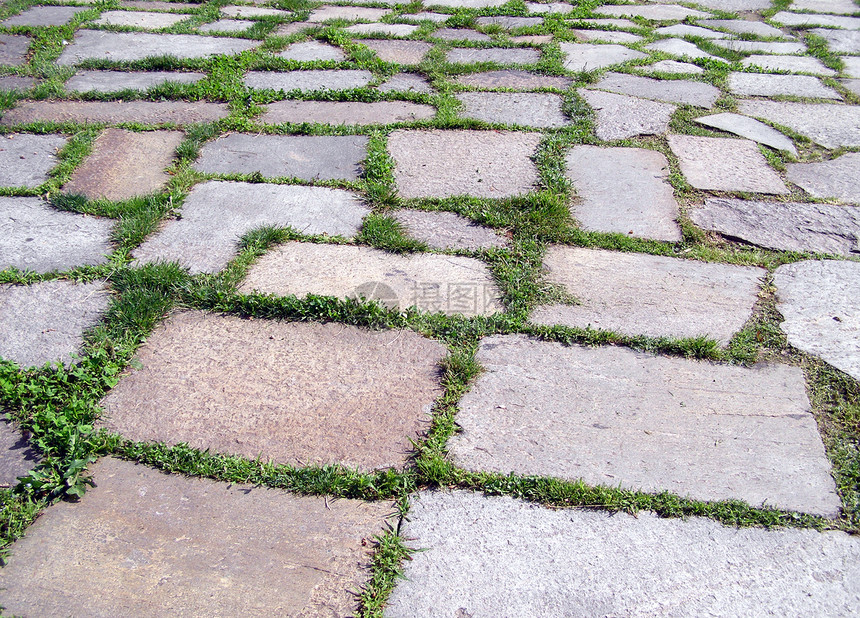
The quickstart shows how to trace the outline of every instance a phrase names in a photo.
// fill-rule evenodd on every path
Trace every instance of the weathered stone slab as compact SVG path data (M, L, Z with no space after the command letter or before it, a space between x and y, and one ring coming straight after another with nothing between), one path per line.
M420 63L423 58L433 45L428 43L417 41L407 41L364 39L361 43L375 52L380 59L387 62L392 62L405 65L416 65Z
M491 37L478 31L466 28L441 28L431 33L429 36L436 39L458 41L492 41Z
M779 71L791 73L808 73L817 75L832 76L836 74L833 70L828 68L815 58L804 56L753 55L742 60L742 65L746 67L758 67L767 71Z
M196 83L207 76L203 73L158 71L154 72L95 71L80 71L69 79L65 85L66 90L82 92L116 92L129 89L134 90L146 90L152 87L169 82L185 84Z
M356 24L345 29L348 33L361 35L366 34L379 34L398 37L405 37L409 36L418 30L419 26L404 24L391 24L379 22L364 24Z
M763 22L743 20L715 20L701 20L697 22L700 25L709 28L713 28L739 34L750 34L761 37L785 37L786 35L780 30Z
M778 150L784 150L790 152L793 156L797 156L797 152L792 140L774 129L758 121L748 117L730 113L724 113L696 118L695 121L700 124L733 133L740 136L771 147Z
M288 185L211 181L195 186L183 204L180 218L170 221L158 232L146 241L133 254L141 262L174 261L196 273L205 272L214 273L223 269L236 254L238 238L252 230L264 226L290 227L301 233L352 236L359 231L364 217L370 212L355 194L339 189Z
M24 63L29 46L30 41L29 37L17 35L0 34L0 64L18 66Z
M494 63L502 65L517 65L536 64L540 59L540 51L534 49L512 48L491 48L487 49L465 48L454 48L448 51L446 58L449 63L469 64L476 63Z
M433 89L428 81L420 75L411 73L401 73L395 75L382 84L379 85L377 89L382 92L401 92L432 93Z
M344 52L339 48L329 44L314 40L297 42L289 46L283 51L275 55L281 58L303 62L318 61L342 61L346 59Z
M571 5L561 2L539 3L533 2L526 2L525 5L527 9L530 13L543 14L567 14L572 12L573 8Z
M57 362L69 366L72 362L71 355L79 352L82 345L84 332L97 324L109 306L109 292L103 283L76 284L70 281L52 280L26 286L12 285L0 285L0 357L16 362L23 368Z
M820 358L837 368L860 380L860 277L860 262L827 260L829 261L804 261L781 266L774 272L774 284L777 288L778 310L785 318L780 327L786 334L791 345Z
M823 38L827 41L830 52L856 54L860 53L860 31L850 31L827 29L812 29L811 33Z
M394 218L403 226L409 235L436 249L458 249L471 250L504 247L508 245L505 239L489 228L478 225L466 218L450 212L433 212L413 210L399 210L393 213Z
M401 130L389 134L388 149L395 162L395 180L400 195L405 198L422 197L448 197L462 195L490 198L500 198L526 194L531 191L538 180L537 171L532 159L541 138L539 133L496 131L409 131Z
M242 18L269 17L291 18L291 12L276 9L252 6L227 6L221 8L221 12L229 17Z
M702 51L694 44L684 40L675 38L663 39L654 42L646 46L647 50L657 51L676 56L694 59L705 59L723 61L725 60Z
M694 261L668 257L568 247L550 247L543 263L549 272L548 280L563 286L582 302L578 305L559 305L536 309L532 321L543 324L562 324L574 327L612 330L629 335L647 335L657 337L694 337L706 335L725 345L750 317L758 293L759 281L766 273L764 269Z
M851 14L860 13L860 7L851 0L793 0L791 7L794 10L805 10L823 13L830 13L850 15Z
M669 20L683 20L688 17L705 18L712 16L707 13L672 4L642 5L626 4L624 5L605 5L597 7L592 11L596 14L623 17L641 17L648 20L660 21Z
M581 44L563 42L559 44L562 52L565 56L564 68L573 71L590 71L623 63L628 61L647 57L647 54L630 49L621 45L609 44Z
M553 35L522 35L520 36L510 36L509 39L511 42L536 46L543 46L553 41Z
M119 3L122 8L132 8L150 11L165 11L194 12L200 8L200 4L153 0L121 0ZM91 4L95 2L84 2L87 4Z
M405 572L391 596L385 614L391 618L410 618L420 616L512 616L637 616L724 615L743 616L766 614L803 616L850 615L857 612L858 544L856 538L839 531L819 532L809 529L775 529L726 527L708 518L664 518L648 511L631 515L621 512L578 509L542 508L535 503L475 492L427 492L410 502L410 515L401 532L417 550L404 565Z
M634 43L643 40L641 36L626 32L620 31L612 31L592 29L588 30L574 29L570 31L579 39L585 41L597 41L611 43Z
M270 104L262 119L266 124L297 123L321 123L335 125L352 125L389 124L415 121L434 117L436 110L433 106L402 101L384 101L371 103L357 102L298 101L278 101Z
M96 217L55 210L38 198L14 198L0 197L0 269L11 267L43 273L58 270L67 270L75 266L100 264L106 261L104 256L112 251L109 238L113 227L113 221Z
M581 89L578 92L595 111L597 118L596 136L602 140L610 140L623 139L640 135L659 135L667 132L670 119L676 108L673 104L650 101L618 94Z
M0 91L6 92L13 91L18 91L23 92L28 90L36 84L35 78L11 75L0 77Z
M840 82L846 89L858 96L860 96L860 79L841 79ZM0 82L0 88L2 88L2 82Z
M860 18L835 16L831 15L809 14L802 14L786 12L779 12L770 19L776 23L794 26L821 26L837 28L851 29L855 30L860 29Z
M0 186L7 187L21 187L34 188L47 181L50 170L54 168L59 161L57 154L66 144L68 140L64 135L53 135L13 134L6 136L0 137Z
M701 0L696 4L709 8L726 12L732 12L743 11L743 12L764 10L770 8L771 4L770 0Z
M461 116L493 123L510 124L540 128L558 128L571 123L562 111L563 98L559 95L544 93L516 93L500 92L496 93L466 92L455 96L464 105Z
M671 60L664 60L655 63L647 67L643 67L640 69L650 69L651 72L659 72L673 74L702 74L705 70L693 64Z
M35 6L19 14L6 19L1 22L3 26L33 26L40 27L61 26L70 22L79 13L85 11L90 10L90 7L71 6Z
M167 615L274 615L294 612L309 615L351 616L357 609L355 591L369 579L370 538L385 531L385 517L392 511L391 503L299 496L278 490L229 484L175 474L170 475L130 462L106 458L91 467L96 484L80 502L60 502L47 510L13 548L14 557L0 577L4 590L4 605L17 614L44 616L64 614L102 616L122 614Z
M429 21L435 23L442 23L447 21L452 15L430 12L419 12L414 14L404 13L398 16L398 19L406 21L414 21L418 22L425 21Z
M391 13L390 9L347 6L332 6L324 5L312 11L309 16L309 21L314 22L323 22L328 20L339 19L350 21L355 21L362 20L374 22Z
M566 157L567 176L574 188L578 198L570 210L585 230L618 233L671 242L681 241L682 236L676 221L678 208L673 195L672 187L668 184L669 162L660 152L638 148L607 148L584 145L574 147Z
M365 87L374 79L373 73L366 70L297 70L295 71L251 71L246 74L243 81L248 88L280 90L287 92L294 90L312 91L323 90L344 90Z
M801 54L806 51L806 47L803 43L790 42L755 41L738 40L727 40L723 41L714 41L714 45L730 50L740 52L757 52L765 54L783 55L788 54Z
M679 160L681 171L689 183L697 189L724 191L746 191L773 194L784 194L789 192L777 173L770 167L754 142L747 140L740 140L682 135L669 135L668 142L670 147Z
M501 26L502 28L511 30L514 29L534 27L542 25L544 22L543 18L537 17L516 17L499 15L501 16L491 16L479 17L474 21L479 27L496 26Z
M685 80L660 80L627 74L613 73L607 73L594 87L599 89L642 98L684 104L695 105L701 107L711 107L720 95L720 90L708 84Z
M860 153L846 153L834 159L822 162L787 164L787 176L788 180L800 186L807 192L816 197L835 199L843 202L860 205Z
M379 300L388 307L403 310L413 306L422 311L471 316L492 314L502 311L500 293L489 271L483 263L473 258L423 253L407 255L394 254L368 247L290 242L271 250L252 267L239 289L242 293L260 292L265 294L305 296L309 294L339 297L343 299L364 297Z
M298 21L279 25L274 32L274 36L289 36L310 29L322 27L322 24L311 22Z
M155 102L135 100L136 101L28 101L20 103L17 107L5 113L0 123L6 126L37 122L117 123L134 122L145 124L167 124L184 125L215 121L226 117L230 114L226 104L204 102L168 101Z
M571 78L556 76L549 76L521 70L503 70L482 72L459 76L454 82L461 85L487 89L506 88L521 90L533 90L545 88L552 88L562 90L569 88L572 82Z
M718 32L699 26L692 26L685 24L676 24L674 25L655 29L653 33L663 36L686 37L698 37L708 39L723 39L727 37L725 33Z
M218 32L223 33L230 33L245 32L257 22L246 20L222 19L217 21L206 24L197 29L199 32L204 33Z
M109 25L133 27L147 29L157 29L168 28L186 19L190 16L181 14L165 13L141 11L104 11L99 18L92 23L99 25Z
M331 180L336 179L357 180L361 171L360 164L366 156L367 137L363 136L290 136L234 134L226 135L206 144L201 148L200 157L193 167L200 172L212 174L251 174L257 172L268 178L292 177L308 180Z
M507 2L507 0L428 0L427 5L451 8L480 8L497 7L501 6Z
M812 98L823 98L841 100L841 96L834 90L823 85L816 77L796 75L780 75L749 73L730 73L728 79L730 91L743 96L762 96L767 97L781 95Z
M588 25L598 27L610 27L624 29L637 28L637 24L632 21L625 19L583 19L579 18L573 19L571 17L570 22L577 26L584 25Z
M842 56L841 58L843 65L843 73L849 77L854 78L860 78L860 57L854 57Z
M28 441L15 424L5 420L0 422L0 487L14 487L18 482L18 477L25 475L37 465L39 459L38 455L29 445Z
M741 100L738 104L741 113L786 126L808 137L825 148L832 149L841 146L860 147L860 107L856 106L827 104L811 104L788 102L776 102L757 100Z

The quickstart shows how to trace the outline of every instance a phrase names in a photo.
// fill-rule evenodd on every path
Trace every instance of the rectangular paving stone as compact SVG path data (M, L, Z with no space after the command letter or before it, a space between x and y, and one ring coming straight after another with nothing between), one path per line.
M225 33L230 33L245 32L258 22L246 20L221 19L203 25L198 28L198 32L206 34L214 32Z
M431 94L434 92L432 87L428 81L420 75L412 73L398 73L376 87L381 92L411 92Z
M238 18L273 17L278 17L287 18L291 17L291 12L270 8L251 6L226 6L221 8L221 13L228 16Z
M411 35L417 31L419 27L414 25L404 24L391 24L379 22L365 24L357 24L345 28L345 31L351 34L364 35L383 35L399 37L406 37Z
M808 137L825 148L832 149L842 146L853 147L860 147L860 106L825 104L813 104L756 100L742 100L737 103L741 113L788 127Z
M647 54L628 48L622 45L610 44L586 44L561 42L559 46L565 57L564 64L565 69L578 72L591 71L623 63L635 59L646 58Z
M838 157L825 161L817 162L788 164L786 176L788 180L798 185L808 193L816 197L832 199L860 206L860 153L846 153Z
M707 126L733 133L740 136L771 147L778 150L784 150L796 157L797 152L792 140L783 134L767 125L749 117L731 113L722 113L696 118L695 122Z
M168 28L188 18L188 15L168 13L164 13L141 11L104 11L99 18L92 23L99 25L111 25L133 27L147 29L157 29Z
M119 3L122 8L132 8L150 11L166 11L189 12L195 12L202 5L198 3L188 3L153 0L123 0Z
M59 162L57 154L66 145L68 138L62 135L39 135L19 133L0 137L0 187L19 187L34 188L49 180L49 173Z
M809 32L827 40L828 49L832 52L841 53L856 54L860 53L860 32L828 29L813 29Z
M402 21L411 21L413 22L428 21L435 23L442 23L447 21L452 15L439 13L422 11L417 13L404 13L397 16L398 19Z
M436 110L433 106L402 101L383 101L370 103L356 102L304 101L290 100L271 103L262 117L262 122L268 124L297 123L318 123L334 125L360 125L387 124L411 122L435 117Z
M837 74L815 58L804 56L755 55L751 55L741 61L744 67L755 67L769 71L777 71L789 73L806 73L825 76L833 76Z
M440 211L434 212L404 209L394 212L393 216L404 229L408 235L419 240L436 249L459 249L472 250L508 246L507 241L490 228L484 227L454 213Z
M364 70L298 70L294 71L251 71L246 74L243 81L248 88L280 90L287 92L294 90L312 91L323 90L345 90L364 87L374 80L374 76L370 71Z
M67 91L90 92L116 92L128 89L143 90L169 82L185 84L192 84L206 78L205 73L163 71L147 72L102 71L80 71L74 75L64 84Z
M283 51L275 55L281 58L302 62L319 61L342 61L346 60L346 56L340 48L329 44L314 40L294 43L290 45Z
M605 5L596 7L592 12L596 14L623 17L641 17L647 20L661 21L668 20L683 20L688 17L703 18L712 17L707 13L676 5L668 4L646 5L624 4L626 5Z
M587 30L573 29L569 31L574 34L580 41L597 41L611 43L634 43L642 40L642 37L628 32L591 29Z
M308 17L308 21L321 23L327 20L340 19L351 21L367 21L376 22L393 11L389 9L372 8L366 7L342 6L332 6L324 5L312 11Z
M451 8L488 8L499 7L505 4L507 0L427 0L427 6L435 6Z
M298 496L281 491L167 474L128 461L106 458L91 466L96 485L78 502L60 502L46 510L13 549L14 557L2 571L3 603L11 612L33 616L85 615L103 617L121 615L314 615L347 616L357 610L355 591L368 581L372 537L385 531L385 517L393 510L389 502L369 503L356 500Z
M175 314L154 331L136 353L141 369L130 369L102 401L105 412L102 421L107 428L135 440L187 443L193 447L300 466L339 464L363 470L403 467L411 449L410 443L428 429L432 405L443 392L439 380L439 364L445 355L445 346L409 330L374 331L346 325L252 320L191 311Z
M700 26L692 26L685 24L677 24L673 25L654 29L654 33L663 36L688 37L699 37L709 39L725 39L728 35Z
M558 324L581 328L589 327L619 332L628 335L642 335L677 338L707 336L725 346L750 317L759 292L760 280L767 273L762 269L649 255L557 246L549 248L544 260L548 281L562 286L582 303L577 305L557 305L538 308L531 317L533 322L549 325Z
M0 64L7 65L18 66L24 63L30 42L30 38L25 36L18 35L0 34Z
M595 84L594 88L641 98L683 104L695 105L708 108L712 106L720 95L720 91L713 86L701 82L686 80L661 80L627 74L608 72L600 81Z
M761 37L785 37L786 35L780 30L763 22L755 21L750 21L742 19L738 20L731 20L707 19L705 20L699 20L697 23L708 28L713 28L739 34L750 34Z
M705 59L717 61L722 61L721 58L706 53L699 49L695 44L675 38L669 39L661 39L645 46L647 50L660 52L689 59Z
M15 91L24 92L30 90L36 83L35 78L12 75L0 77L0 91L6 92Z
M492 16L478 17L475 21L476 25L480 27L495 26L501 26L502 28L510 30L522 28L536 27L542 25L544 22L543 18L537 17L516 17L500 15L498 16Z
M794 0L791 5L791 8L798 11L805 10L816 12L842 14L848 15L858 13L860 13L860 7L852 0Z
M696 75L704 73L703 69L693 64L671 60L662 60L646 67L643 67L639 69L651 72L659 72L673 74L683 74Z
M290 242L272 249L254 265L239 288L240 293L256 292L281 296L293 295L302 298L309 294L346 298L362 298L379 301L390 309L404 310L413 306L422 311L469 316L494 314L503 310L499 292L487 267L480 261L473 258L423 253L399 255L368 247Z
M806 51L806 47L803 43L790 42L755 41L737 40L727 40L725 41L714 41L714 45L737 52L757 52L765 54L785 55L786 54L802 54Z
M379 58L386 62L393 62L405 65L418 65L433 45L419 41L405 41L374 39L364 39L359 42L374 51Z
M744 96L762 96L766 97L782 95L812 98L823 98L841 100L841 96L834 90L823 85L818 78L812 76L792 75L778 75L735 72L729 74L728 81L729 89L736 94Z
M500 92L496 93L474 92L467 92L455 95L463 106L460 116L467 118L472 118L492 123L509 124L540 128L559 128L567 125L571 122L562 111L563 100L560 95L545 93L516 93Z
M469 28L441 28L429 34L431 38L449 41L492 41L492 38L488 35Z
M771 4L770 0L701 0L698 4L705 7L726 12L732 12L741 11L745 12L765 10L770 8Z
M511 48L490 48L486 49L470 48L453 48L446 53L447 62L455 64L493 63L503 65L517 65L536 64L540 59L540 51L535 49Z
M226 104L197 101L193 102L179 101L161 101L155 102L136 100L134 101L25 101L4 114L0 124L8 126L38 122L106 123L111 124L134 122L153 125L168 124L184 125L209 122L225 118L230 114Z
M461 75L454 80L456 84L486 89L506 88L518 90L533 90L547 88L566 90L573 83L570 78L558 76L549 76L521 70L508 69L504 70L490 71Z
M782 11L775 14L771 19L776 23L793 26L821 26L837 28L851 29L855 30L860 29L860 18L829 15L813 14L803 14L787 12Z
M534 503L473 492L424 491L411 501L410 515L401 532L417 550L404 565L404 579L398 580L385 613L390 618L412 618L416 616L527 616L546 618L557 616L754 616L771 614L785 616L847 616L857 613L860 545L855 537L839 531L818 532L810 529L735 528L703 517L665 518L651 512L627 513L580 509L544 508Z
M265 226L288 227L302 233L352 237L360 230L363 219L370 211L355 194L339 189L276 184L209 181L195 186L182 205L180 217L164 224L162 229L146 240L133 254L140 262L175 261L195 274L200 272L217 273L237 254L239 238L251 230Z
M3 420L0 424L0 487L13 487L18 484L18 477L24 476L38 464L39 458L38 453L31 448L28 441L16 424Z
M521 35L519 36L510 36L509 40L514 43L525 44L540 47L550 43L554 40L552 35Z
M843 73L849 77L854 78L860 78L860 57L840 56L843 64Z
M3 26L33 26L40 27L61 26L67 24L79 13L85 11L90 10L90 7L68 6L35 6L17 15L8 18L0 22Z
M484 338L476 358L485 370L461 400L456 420L461 429L448 444L454 463L469 470L547 476L654 493L666 491L698 500L742 500L755 507L767 506L837 517L841 504L806 393L802 369L780 364L760 364L751 368L652 355L616 346L589 347L547 342L516 335Z
M541 14L566 14L572 12L573 8L571 5L561 2L540 3L532 2L526 2L525 5L529 12Z
M668 103L658 102L607 92L580 89L576 92L595 110L597 122L595 133L600 140L614 140L643 135L659 135L667 132L669 123L677 106Z

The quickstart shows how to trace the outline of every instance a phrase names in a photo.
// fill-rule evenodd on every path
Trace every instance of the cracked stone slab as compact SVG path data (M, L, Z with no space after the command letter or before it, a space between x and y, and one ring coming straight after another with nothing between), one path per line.
M771 168L753 141L683 135L669 135L668 140L669 146L678 158L681 171L688 182L697 189L724 191L745 191L772 194L784 194L790 192L776 172Z
M623 139L640 135L658 135L667 133L669 122L677 106L668 103L656 102L614 93L581 89L577 91L595 111L597 119L596 136L602 140L610 140Z
M224 118L229 115L228 105L219 103L176 101L160 101L156 102L137 100L133 101L26 101L5 113L0 124L7 126L37 122L117 123L132 122L144 124L164 124L168 123L183 125L210 122Z
M626 32L620 31L612 31L591 29L587 30L574 29L570 31L579 39L583 41L597 41L611 43L634 43L643 40L641 36Z
M240 293L256 292L281 296L293 295L304 297L309 294L342 298L363 298L379 300L388 308L404 310L412 306L424 311L466 316L489 315L502 311L501 295L487 266L474 258L423 253L399 255L368 247L291 242L272 249L252 267L239 289Z
M540 17L515 17L502 15L500 16L494 16L478 17L474 22L481 27L494 26L498 25L505 29L512 30L522 28L536 27L542 25L545 21Z
M702 51L694 44L684 40L675 38L663 39L654 42L646 46L646 50L657 51L680 57L684 57L692 59L704 59L720 61L725 60Z
M4 34L0 34L0 64L6 65L19 66L25 62L30 42L30 38L26 36Z
M825 148L832 149L842 146L860 147L860 107L848 105L816 104L754 100L742 100L737 103L741 113L759 118L778 124L783 125L808 137Z
M820 26L853 30L860 29L860 18L817 14L803 14L787 12L780 12L771 17L771 20L777 23L792 26Z
M532 191L538 180L537 170L532 159L541 138L540 133L529 132L454 130L407 131L401 129L390 134L388 142L388 149L395 162L395 183L402 198L427 197L449 197L461 195L489 198L501 198L527 194Z
M348 6L334 6L324 5L312 11L308 17L308 21L320 23L328 20L339 19L350 21L356 21L361 20L375 22L392 12L390 9Z
M521 90L532 90L546 88L552 88L562 90L569 88L573 81L569 78L558 76L549 76L521 70L508 69L506 70L490 71L461 75L454 82L461 85L487 89L506 88Z
M49 180L49 173L59 162L57 154L66 145L68 138L62 135L41 135L18 133L0 137L0 187L19 187L34 188Z
M225 33L230 33L245 32L257 23L249 20L222 19L217 21L205 24L198 28L198 32L206 34L214 32Z
M476 492L424 491L413 500L403 534L417 550L404 566L404 575L392 593L385 615L391 618L411 618L417 616L528 616L544 618L555 616L606 616L755 615L767 612L782 616L852 615L860 608L856 583L860 574L860 547L856 538L843 532L790 528L775 529L726 527L706 517L665 518L648 511L634 515L587 509L552 509L505 496L489 496Z
M793 42L754 41L738 40L727 40L725 41L714 41L714 45L730 50L740 52L757 52L765 54L781 55L802 54L806 52L806 47L803 43Z
M727 37L726 34L698 26L692 26L685 24L676 24L674 25L655 29L653 33L663 36L685 37L686 36L697 37L709 39L723 39Z
M290 45L283 51L275 55L281 58L303 62L318 61L342 61L346 59L344 52L339 47L314 40L294 43Z
M432 48L431 44L419 41L405 41L374 39L366 39L359 42L363 45L373 50L380 59L386 62L393 62L405 65L415 65L419 64L427 53Z
M176 24L189 18L190 15L141 11L106 11L101 14L100 18L92 22L97 25L108 25L133 27L145 29L157 29L168 28Z
M492 41L491 37L485 34L472 29L464 28L442 28L430 33L429 37L436 39L455 41Z
M596 7L592 13L619 17L641 17L647 20L657 21L672 20L682 21L688 17L703 18L711 17L710 14L677 5L667 4L645 5L627 4L623 5L605 5Z
M282 491L169 474L127 461L105 458L90 467L96 484L79 502L61 502L47 509L12 549L14 555L0 577L4 591L4 605L13 613L40 616L71 614L105 617L118 614L175 615L274 615L292 612L308 615L347 616L358 610L355 594L370 578L371 538L384 532L391 504L295 495Z
M722 113L696 118L695 122L707 126L723 130L771 147L778 150L784 150L797 157L797 152L792 140L776 130L754 119L737 114L729 113Z
M752 55L742 60L743 67L757 67L769 71L778 71L790 73L806 73L825 76L832 76L836 74L833 70L828 68L818 60L814 58L805 56Z
M377 87L380 92L411 92L431 94L433 89L428 81L420 75L412 73L400 73L395 75Z
M510 124L539 128L559 128L567 125L571 122L562 111L563 98L559 95L546 93L516 93L500 92L496 93L474 92L465 92L455 96L463 105L462 117L476 119L491 123Z
M206 74L194 72L177 72L167 71L145 72L108 71L89 70L78 72L65 83L66 91L89 92L116 92L126 90L139 90L144 91L152 87L168 83L192 84L206 78Z
M39 460L38 453L31 448L27 438L14 423L3 420L0 424L0 487L14 487L18 482L18 477L24 476L38 464Z
M288 11L262 7L248 6L227 6L221 8L221 13L230 17L241 18L270 17L289 18L292 14Z
M13 75L0 77L0 91L6 92L13 91L25 92L32 88L36 84L36 80L31 77L17 76Z
M491 48L487 49L467 48L453 48L447 52L446 58L447 62L455 64L492 63L503 65L517 65L536 64L540 59L540 51L535 49L511 48Z
M761 37L786 37L785 33L778 29L763 22L743 20L722 20L715 19L711 20L701 20L696 23L702 26L724 30L738 34L750 34Z
M391 24L379 22L365 24L356 24L345 29L347 33L361 35L368 34L372 35L379 34L398 37L406 37L411 35L419 29L419 26L404 24Z
M781 266L773 273L778 303L777 308L785 319L780 326L792 346L818 357L860 381L860 262L828 260L824 261L803 261Z
M584 229L617 233L676 243L683 238L676 222L678 207L673 195L672 187L668 184L669 162L660 152L638 148L606 148L585 145L574 147L566 157L567 176L576 191L577 199L571 210Z
M458 249L471 250L507 247L509 242L491 229L477 224L466 218L450 212L433 212L413 210L398 210L392 215L411 237L415 238L425 243L432 248L441 249Z
M661 80L627 74L615 73L606 73L604 77L593 86L599 89L641 98L683 104L694 105L707 108L711 107L720 95L720 90L706 83L684 80Z
M558 45L565 57L564 68L571 71L591 71L623 63L629 61L647 57L647 54L616 44L584 44L563 42Z
M251 71L246 74L243 80L246 86L253 89L268 89L287 92L294 90L310 91L327 90L345 90L366 87L374 78L373 74L366 70L297 70L293 71Z
M629 335L646 335L656 337L696 337L705 335L725 346L751 316L765 269L695 261L668 257L570 247L550 247L544 260L550 282L561 285L582 302L578 305L560 305L540 307L533 313L532 322L549 325L561 324L573 327L611 330Z
M288 227L305 234L321 234L352 237L360 230L363 219L370 211L355 194L344 190L320 187L215 181L208 181L195 186L183 204L180 218L168 221L163 227L134 251L135 258L142 262L175 261L193 273L216 273L223 269L237 253L239 237L262 226Z
M825 39L831 52L841 53L856 54L860 53L860 31L850 31L827 29L814 29L809 32Z
M761 96L766 97L782 95L811 98L821 98L841 100L839 93L832 89L823 85L817 77L798 75L776 75L739 72L741 73L730 73L728 77L729 89L736 94L744 96Z
M647 67L640 67L640 70L650 69L652 71L674 74L702 74L705 70L693 64L671 60L664 60L655 63Z
M66 270L76 266L101 264L107 261L104 256L112 251L110 238L114 222L112 220L53 209L39 198L0 197L0 270L10 267L42 273Z
M357 102L301 101L288 100L269 104L261 122L268 124L297 123L318 123L334 125L362 125L387 124L411 122L435 117L436 110L433 106L403 101L384 101L369 103Z
M808 193L816 197L834 199L860 206L860 157L860 153L846 153L836 158L821 162L787 164L787 176L788 180L798 185Z
M61 26L70 22L80 12L91 10L90 7L70 6L35 6L17 15L8 18L0 22L3 26L29 26L42 27Z
M806 10L816 12L824 13L843 14L847 15L860 13L860 7L851 0L794 0L791 5L792 10Z

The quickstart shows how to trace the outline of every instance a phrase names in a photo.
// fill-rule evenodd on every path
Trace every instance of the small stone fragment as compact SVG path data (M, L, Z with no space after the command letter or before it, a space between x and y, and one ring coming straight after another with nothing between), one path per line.
M777 150L784 150L797 157L797 152L792 140L776 130L754 119L741 115L729 113L724 113L696 118L697 123L733 133L740 136L771 147Z
M31 448L27 438L22 433L16 424L3 419L0 423L0 488L13 487L18 484L18 477L26 476L38 463L39 459L38 453Z
M508 244L505 239L496 234L492 229L484 227L454 213L441 211L435 212L412 210L399 210L392 214L396 220L402 225L410 236L425 243L432 248L441 249L455 249L472 250L504 247Z
M599 139L608 141L643 135L660 135L668 132L668 124L676 108L673 104L649 101L634 97L606 92L581 89L577 91L596 112L597 126L595 133Z

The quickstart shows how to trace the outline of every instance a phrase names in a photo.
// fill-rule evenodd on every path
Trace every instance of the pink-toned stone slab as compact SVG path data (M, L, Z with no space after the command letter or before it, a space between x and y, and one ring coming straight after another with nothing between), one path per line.
M7 126L37 122L117 123L134 122L146 124L168 124L185 125L198 123L211 122L227 117L230 113L226 104L205 102L167 101L152 102L136 100L137 101L26 101L4 114L0 124Z
M550 88L563 90L568 88L572 82L570 78L558 76L549 76L521 70L506 70L490 71L459 76L455 81L457 84L485 89L506 88L518 90L533 90L545 88Z
M300 101L289 100L276 102L268 105L268 108L261 121L267 124L296 123L318 123L336 125L352 125L389 124L414 121L431 118L435 115L436 111L434 107L424 104L419 104L403 101L384 101L371 103L359 102Z
M419 41L409 41L374 39L364 39L359 42L374 51L380 59L384 61L407 65L416 65L420 63L423 58L433 45Z

